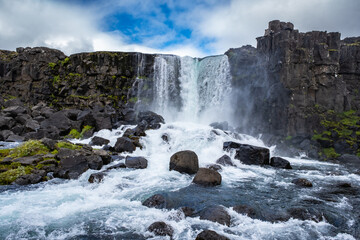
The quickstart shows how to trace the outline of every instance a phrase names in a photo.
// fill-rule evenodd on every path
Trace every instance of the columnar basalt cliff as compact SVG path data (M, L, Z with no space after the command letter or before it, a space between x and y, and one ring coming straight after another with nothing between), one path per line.
M230 50L225 53L228 57L231 69L233 106L227 106L235 109L235 118L238 126L245 132L270 134L288 139L297 136L328 142L324 145L333 147L338 140L352 149L351 153L357 152L358 137L360 133L359 117L360 103L359 91L360 65L360 37L340 40L340 33L331 33L316 31L301 34L292 24L276 20L270 22L264 36L257 38L258 43L257 48L246 46ZM75 54L68 57L58 50L40 47L36 48L18 48L16 52L0 50L0 85L1 101L17 98L31 106L44 102L55 108L77 108L82 109L96 105L110 105L119 110L134 106L141 96L142 104L150 102L154 99L154 62L157 55L153 54L110 52L100 52ZM343 121L343 125L335 125L337 121Z

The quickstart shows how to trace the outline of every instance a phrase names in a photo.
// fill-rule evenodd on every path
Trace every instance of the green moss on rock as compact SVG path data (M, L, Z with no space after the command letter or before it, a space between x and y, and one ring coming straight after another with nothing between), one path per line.
M50 150L38 140L30 140L26 142L17 147L10 151L9 156L9 157L14 158L24 157L28 156L32 156L41 154L45 154L49 153Z

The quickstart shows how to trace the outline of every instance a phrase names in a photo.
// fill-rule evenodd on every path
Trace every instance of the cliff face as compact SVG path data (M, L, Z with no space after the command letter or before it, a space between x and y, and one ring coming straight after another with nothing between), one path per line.
M293 24L277 21L271 21L263 37L256 38L258 42L257 49L250 47L243 47L239 49L231 49L226 53L229 57L235 85L241 88L247 87L254 96L243 103L255 106L251 110L250 115L256 119L256 114L261 121L257 121L258 130L262 129L265 132L286 136L294 136L299 135L310 136L317 130L324 129L320 122L330 113L340 113L352 109L359 110L359 73L360 47L359 38L350 38L340 41L340 33L331 33L315 31L306 33L301 33L293 28Z
M81 108L89 106L96 102L118 106L123 105L132 99L132 89L136 88L136 79L142 79L151 78L154 59L155 55L136 53L106 52L85 53L75 54L68 57L58 50L41 47L37 48L19 48L16 52L4 51L0 51L0 91L3 98L8 99L15 97L32 105L36 105L40 100L59 108L74 107Z

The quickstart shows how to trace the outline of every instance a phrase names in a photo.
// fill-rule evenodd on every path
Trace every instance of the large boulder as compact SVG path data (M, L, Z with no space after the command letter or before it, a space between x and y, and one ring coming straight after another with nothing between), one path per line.
M95 173L91 174L88 180L89 183L98 183L102 182L104 178L106 175L106 173L102 172L97 172L99 173Z
M220 174L216 171L211 169L205 168L200 168L196 174L193 180L193 183L207 187L212 186L220 185L221 183L222 178Z
M166 201L163 195L159 194L156 194L146 199L142 204L143 205L147 207L154 208L159 208L157 209L165 208L166 206Z
M222 235L220 235L214 231L210 230L205 230L198 234L195 240L230 240L230 239Z
M242 144L234 142L224 142L223 147L224 150L229 151L232 149L236 150L235 158L241 161L242 163L252 165L269 165L270 155L269 149L246 144Z
M115 144L114 149L115 151L120 153L123 152L127 152L131 153L131 152L135 151L136 147L132 140L126 137L121 137L119 138L118 138L116 143Z
M153 233L157 236L170 236L170 238L172 238L174 231L172 227L164 222L160 221L159 222L155 222L148 227L148 231L152 232Z
M204 220L208 220L210 221L219 223L225 225L230 226L231 217L230 216L224 207L216 205L215 206L211 206L207 207L200 212L200 219Z
M89 145L94 146L94 145L98 146L107 145L110 141L104 138L96 136L94 136L90 142Z
M304 178L298 178L296 179L295 179L291 182L294 184L301 187L312 187L313 185L310 181Z
M249 206L245 205L237 205L233 207L233 210L240 214L243 214L248 216L252 218L255 218L256 214L255 209Z
M286 160L280 157L272 157L270 160L270 164L272 167L279 168L288 169L292 169L292 168L289 161Z
M125 163L126 167L131 168L139 169L143 169L147 168L148 160L143 157L133 157L127 156L125 160Z
M53 114L47 119L41 122L40 125L42 129L47 129L51 127L55 127L60 130L59 131L60 136L64 136L68 134L70 131L72 127L72 123L70 119L66 117L65 113L61 111L60 111Z
M224 166L234 166L234 164L232 162L231 158L227 155L226 154L224 155L218 159L217 158L216 163Z
M181 151L176 153L171 156L170 160L169 171L173 170L177 171L181 173L195 174L199 169L198 157L197 157L196 153L192 151L187 150L185 151Z
M136 119L140 126L141 124L144 130L151 129L157 129L161 127L161 123L164 123L164 118L161 116L153 112L149 111L145 111L143 112L139 112Z

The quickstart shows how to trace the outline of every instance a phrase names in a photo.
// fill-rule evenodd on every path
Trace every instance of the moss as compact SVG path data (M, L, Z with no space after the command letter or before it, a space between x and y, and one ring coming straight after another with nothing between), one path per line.
M22 144L14 149L10 151L10 155L9 156L13 158L16 158L28 156L32 156L40 154L45 154L49 153L49 149L39 141L37 140L30 140Z
M8 156L9 154L12 149L0 149L0 158L2 158Z
M292 136L288 136L284 139L287 141L291 140L292 138Z
M53 70L54 70L57 64L53 62L49 62L51 63L48 63L48 66Z
M60 61L60 65L63 66L67 65L70 61L71 60L67 57L62 61Z
M28 166L27 167L21 166L20 167L6 171L7 172L0 173L0 185L6 185L10 184L16 180L19 176L30 174L33 168Z
M345 45L347 46L360 46L360 42L354 42L356 43L351 43Z
M72 138L79 139L80 138L80 134L76 129L72 129L68 135L67 134L66 138Z
M57 148L65 148L73 150L77 150L82 148L81 146L73 144L69 142L67 142L61 141L63 142L58 142L56 145Z
M116 79L116 76L114 75L110 77L114 80Z
M82 130L80 134L80 137L83 138L84 134L89 131L93 129L93 127L89 125L85 125Z
M323 152L326 157L326 159L332 159L336 158L340 156L341 155L336 153L334 148L325 148L324 147Z
M58 154L58 150L56 149L52 151L51 154L55 155Z
M60 82L60 76L59 75L55 75L54 77L53 75L53 84Z
M137 97L133 97L129 99L129 102L135 103L139 100L138 99Z

